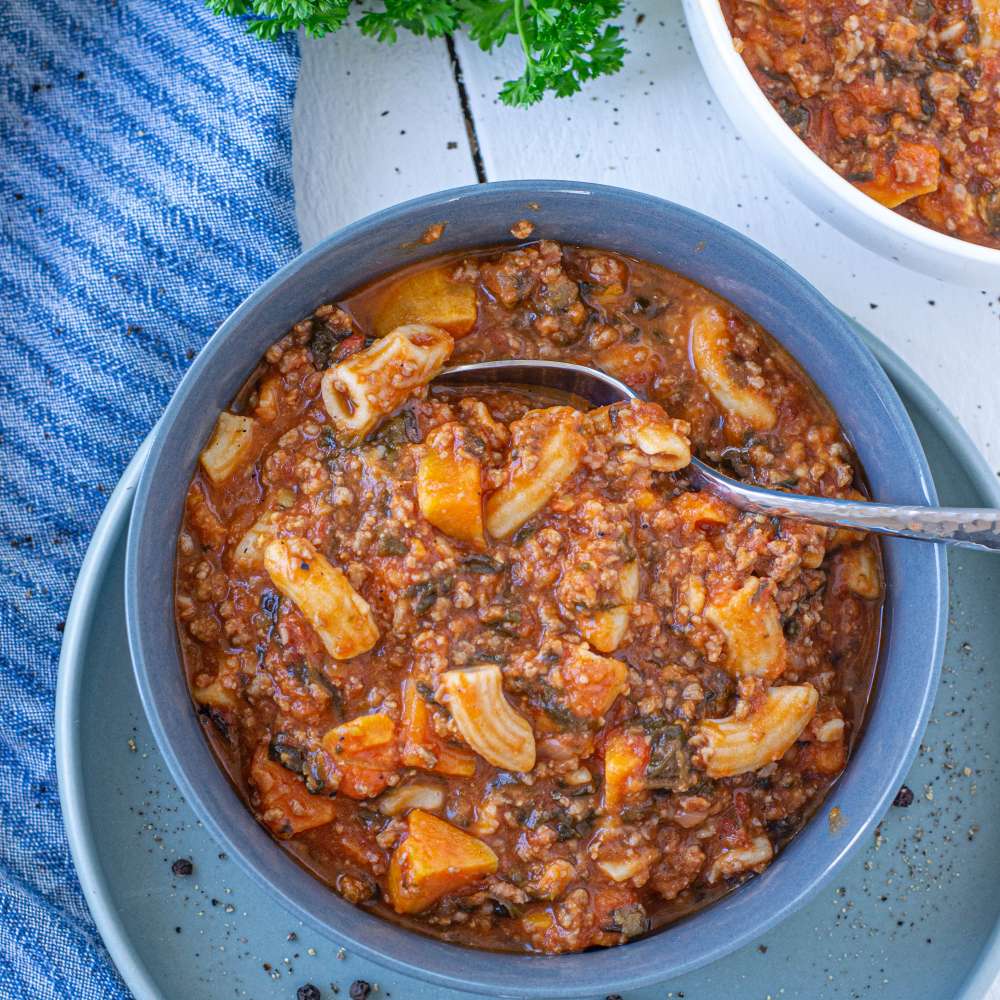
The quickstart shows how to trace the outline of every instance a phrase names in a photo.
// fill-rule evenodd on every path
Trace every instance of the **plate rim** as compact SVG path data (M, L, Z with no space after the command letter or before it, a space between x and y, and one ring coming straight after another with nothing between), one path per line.
M57 779L63 823L78 880L98 932L127 988L136 996L164 1000L163 995L141 958L113 905L88 814L79 741L79 697L84 675L85 648L89 639L93 609L116 539L126 533L133 497L155 428L155 424L125 469L99 519L78 574L66 618L59 658L55 704L55 740Z
M103 579L114 542L127 528L134 492L155 431L153 427L127 466L97 524L76 581L66 621L59 659L55 709L55 736L58 785L64 825L78 879L98 931L124 983L137 996L163 1000L164 995L146 967L113 906L98 855L96 839L87 815L79 741L77 706L83 677L84 653L99 585ZM982 496L1000 507L1000 482L962 426L930 386L894 351L852 320L862 339L903 395L913 401L957 458ZM1000 925L999 921L963 984L956 999L979 1000L983 990L1000 972Z

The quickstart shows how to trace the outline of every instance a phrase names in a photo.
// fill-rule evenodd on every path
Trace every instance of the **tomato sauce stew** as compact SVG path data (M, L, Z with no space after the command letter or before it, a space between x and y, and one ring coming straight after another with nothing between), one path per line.
M832 168L876 200L918 223L974 243L1000 249L1000 2L993 0L721 0L737 48L761 89L791 128Z
M828 405L795 362L760 327L718 296L665 269L615 254L543 241L446 257L398 272L320 308L273 345L217 425L191 483L176 553L176 623L191 692L214 752L251 810L299 862L350 902L444 940L493 949L554 953L621 944L691 912L763 870L820 804L858 734L874 673L884 590L878 545L863 535L740 512L688 483L691 450L743 480L827 496L863 498L862 473ZM504 358L562 359L602 368L636 389L644 400L586 411L560 395L511 388L427 385L444 365Z

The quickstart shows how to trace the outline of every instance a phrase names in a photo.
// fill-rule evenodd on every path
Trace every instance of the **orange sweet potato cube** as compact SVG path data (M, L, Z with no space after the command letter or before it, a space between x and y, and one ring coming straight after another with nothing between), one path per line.
M353 759L383 748L393 742L395 733L394 723L390 717L380 712L361 716L333 728L326 733L323 740L324 748L337 759Z
M481 878L494 873L498 866L498 858L488 845L427 812L415 808L408 816L408 834L392 855L388 879L389 900L398 914L420 913L445 895L468 888Z
M624 662L594 653L583 645L569 647L569 651L557 668L560 682L562 702L577 717L587 719L597 719L607 712L617 697L628 689L628 671Z
M482 486L481 463L464 447L464 433L460 425L448 423L437 428L428 435L426 448L420 460L417 473L417 490L420 512L425 519L442 533L480 548L485 548L483 521Z
M476 756L472 751L450 746L435 733L431 725L429 710L414 681L408 679L403 685L403 703L401 753L401 760L404 765L443 774L462 777L471 777L476 771Z
M613 815L619 813L624 807L640 798L646 791L645 773L650 757L650 746L648 738L641 730L631 728L614 731L610 734L605 747L604 786L604 806L606 813Z
M377 337L385 336L398 326L417 323L440 327L457 338L469 333L476 323L478 311L475 287L467 283L453 281L451 277L452 266L442 266L420 271L403 278L388 289L374 319L374 329Z
M723 528L734 519L736 511L725 503L707 493L699 492L686 492L673 499L671 506L689 528L711 534Z
M894 208L912 198L933 192L938 188L940 175L940 152L935 146L923 143L901 141L891 159L880 159L875 165L873 179L856 184L859 189L887 207Z
M330 757L340 778L337 792L350 798L359 799L371 798L380 793L387 787L398 766L395 723L382 712L358 717L328 731L323 738L323 746Z
M259 795L260 818L276 836L284 838L291 837L310 829L330 823L335 818L336 810L334 802L326 797L309 793L302 779L268 757L266 747L261 745L255 753L248 777Z

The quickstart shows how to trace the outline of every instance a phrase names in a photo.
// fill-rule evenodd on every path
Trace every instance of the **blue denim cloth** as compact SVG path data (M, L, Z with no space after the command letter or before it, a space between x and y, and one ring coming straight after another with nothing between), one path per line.
M89 537L118 478L203 342L247 293L298 252L291 177L290 118L299 58L294 37L267 44L246 36L240 23L212 16L197 0L0 0L0 480L0 998L110 998L128 995L102 945L79 889L62 825L56 785L53 710L61 627Z

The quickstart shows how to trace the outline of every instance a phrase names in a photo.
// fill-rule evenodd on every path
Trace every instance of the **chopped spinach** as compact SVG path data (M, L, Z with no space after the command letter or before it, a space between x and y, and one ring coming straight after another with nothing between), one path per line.
M272 624L276 624L278 619L279 614L281 597L276 591L270 589L266 589L261 593L260 604L261 610Z
M647 932L650 927L650 921L641 903L634 903L614 910L612 914L612 930L627 938L637 937Z
M567 818L560 819L556 825L557 841L564 842L573 839L581 839L587 836L593 829L593 814L573 821Z
M509 663L509 656L498 653L485 652L475 651L472 656L472 661L476 663L494 663L501 666L505 665Z
M482 624L498 634L510 638L515 638L519 634L516 627L522 623L522 614L518 608L507 605L498 604L491 606L484 611L480 617Z
M330 367L333 357L339 344L353 333L350 328L331 328L324 324L318 326L313 334L309 345L314 364L318 370L322 371Z
M526 829L534 830L550 821L557 816L557 812L553 810L545 810L533 808L521 821Z
M585 722L566 706L557 690L547 682L543 680L538 685L537 702L548 717L565 729L573 729L580 728Z
M297 774L302 774L305 761L305 752L301 747L297 746L287 734L277 733L272 738L269 744L268 751L269 758L283 767Z
M318 794L324 791L326 787L326 774L325 765L322 759L322 755L311 751L303 761L302 772L308 792Z
M674 790L686 787L691 775L689 755L686 748L686 737L683 729L679 726L661 718L655 717L643 720L642 724L650 739L650 756L646 771L648 787Z
M222 738L228 743L232 743L229 724L224 715L217 709L211 706L202 706L198 709L201 715L208 718Z
M390 459L394 459L402 447L409 443L416 443L421 440L417 418L411 409L405 409L383 423L371 438L373 444L381 445Z
M773 842L779 845L789 839L795 834L802 822L801 818L794 814L775 820L766 822L766 829L769 836Z
M395 536L389 533L384 533L380 538L376 550L376 554L382 556L405 556L409 551L409 547L406 542Z
M438 587L435 581L424 581L410 586L406 589L406 595L412 598L412 610L419 617L426 613L436 602L438 595Z
M333 451L337 450L339 444L331 427L325 427L322 432L320 438L324 449L328 451Z
M520 547L523 543L540 529L541 523L536 520L529 520L518 529L512 537L511 544L515 547Z
M474 554L463 559L460 563L460 567L466 572L479 575L486 575L495 574L503 572L506 568L505 564L485 555Z

